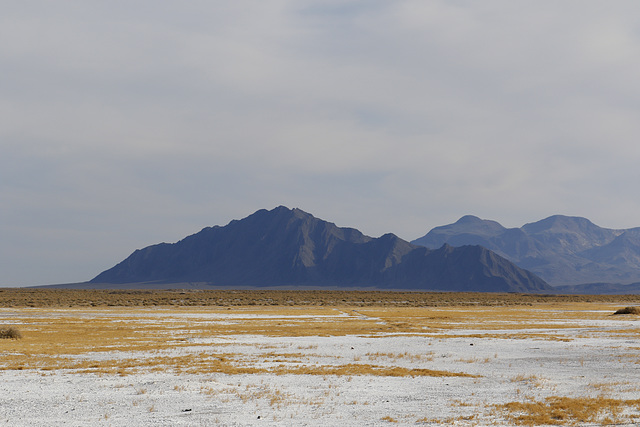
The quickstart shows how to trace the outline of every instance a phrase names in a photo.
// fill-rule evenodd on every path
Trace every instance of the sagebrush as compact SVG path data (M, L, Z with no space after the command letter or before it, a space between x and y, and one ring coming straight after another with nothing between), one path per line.
M0 328L0 339L18 339L22 338L22 335L18 329L14 327L9 327L5 328Z
M614 314L618 315L619 314L629 314L640 315L640 307L630 306L632 307L627 307L617 310Z

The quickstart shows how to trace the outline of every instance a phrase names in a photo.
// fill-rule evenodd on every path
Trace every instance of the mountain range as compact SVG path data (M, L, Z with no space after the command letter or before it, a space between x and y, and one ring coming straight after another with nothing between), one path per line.
M516 228L506 228L497 222L468 215L461 218L455 223L434 228L424 236L413 241L413 244L431 248L439 248L445 243L453 246L480 245L513 262L520 267L529 270L560 290L575 292L580 290L579 284L592 284L581 288L588 293L601 293L608 284L615 284L614 288L621 290L631 290L635 287L621 286L640 282L640 228L622 229L609 229L600 227L585 218L557 215Z
M432 249L407 242L392 234L386 234L378 238L369 237L352 228L342 228L300 210L281 206L271 210L260 210L242 220L235 220L224 226L208 227L175 243L161 243L137 250L117 265L101 273L89 282L77 287L170 287L176 284L186 284L190 287L271 287L276 286L398 289L411 290L530 292L552 292L553 288L540 278L492 251L475 243L458 247L442 244Z

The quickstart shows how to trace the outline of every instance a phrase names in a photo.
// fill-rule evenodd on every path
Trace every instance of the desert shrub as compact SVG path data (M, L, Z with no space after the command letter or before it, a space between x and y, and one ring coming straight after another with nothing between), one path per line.
M631 314L640 315L640 307L635 307L631 306L633 307L626 307L618 310L614 313L615 315L622 314Z
M8 327L6 328L0 328L0 339L18 339L22 338L22 336L20 332L17 328L13 327Z

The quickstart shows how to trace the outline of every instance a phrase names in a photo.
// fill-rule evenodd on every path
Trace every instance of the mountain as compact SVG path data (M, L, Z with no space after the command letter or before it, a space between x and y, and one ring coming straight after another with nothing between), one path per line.
M587 283L589 284L558 286L555 289L557 293L566 294L591 294L614 295L623 295L640 294L640 283L635 283L623 285L618 283Z
M552 285L559 286L571 286L587 283L625 283L640 282L640 228L621 230L603 228L594 224L586 218L555 215L537 222L526 224L520 228L506 228L494 221L485 220L472 216L465 216L453 224L437 227L411 243L429 248L437 248L446 243L454 246L474 244L483 246L510 260L519 266L536 274Z
M414 245L390 233L377 238L368 237L353 228L341 228L332 223L321 220L299 209L291 209L281 206L269 211L260 210L241 220L235 220L224 226L208 227L173 244L162 243L137 250L122 262L92 279L90 284L142 284L146 287L170 283L188 283L192 286L242 286L371 287L385 289L524 292L549 292L553 289L542 280L483 247L477 246L453 247L445 244L434 250Z

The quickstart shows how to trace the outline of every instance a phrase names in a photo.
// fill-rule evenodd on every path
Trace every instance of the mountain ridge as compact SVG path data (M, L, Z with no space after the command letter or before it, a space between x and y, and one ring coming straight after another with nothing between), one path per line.
M101 273L89 282L93 284L108 283L119 285L130 283L202 283L211 286L307 286L370 287L392 289L523 292L548 292L553 289L538 277L483 247L467 245L458 249L446 244L434 250L416 246L390 233L377 238L370 237L353 228L340 227L300 210L279 206L269 211L262 209L240 220L233 220L225 226L207 227L175 243L162 243L137 250L117 265Z
M438 247L445 243L457 246L468 244L479 244L510 260L520 267L533 272L554 286L574 286L586 283L631 283L640 282L640 228L624 229L610 229L597 226L587 218L572 216L554 215L536 222L528 223L519 228L505 228L495 221L480 219L469 221L470 215L465 215L455 223L434 228L422 237L415 239L411 243L431 248Z

